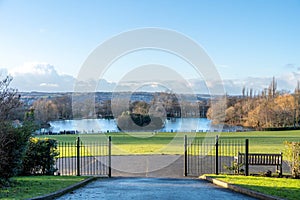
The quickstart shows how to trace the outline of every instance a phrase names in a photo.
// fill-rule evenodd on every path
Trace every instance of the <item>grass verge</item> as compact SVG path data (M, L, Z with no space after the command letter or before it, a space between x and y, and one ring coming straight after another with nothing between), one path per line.
M0 188L0 199L6 200L19 199L27 199L48 194L62 189L77 183L84 180L89 177L66 176L22 176L18 177L12 177L12 183L11 187L4 188Z
M207 176L232 184L248 189L259 192L265 194L275 196L286 199L293 200L299 199L300 195L300 179L283 178L263 177L249 176L245 176L223 175L207 175Z

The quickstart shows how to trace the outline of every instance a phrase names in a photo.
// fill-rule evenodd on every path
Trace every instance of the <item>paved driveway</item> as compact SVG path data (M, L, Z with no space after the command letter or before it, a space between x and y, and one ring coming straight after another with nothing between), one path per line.
M203 199L207 200L224 199L232 200L237 199L254 199L225 189L217 187L212 184L202 180L182 178L136 178L122 178L100 179L87 185L84 187L74 191L59 198L61 200L73 199L75 200L92 199L115 200L140 200L171 199L169 200L177 199L198 200Z

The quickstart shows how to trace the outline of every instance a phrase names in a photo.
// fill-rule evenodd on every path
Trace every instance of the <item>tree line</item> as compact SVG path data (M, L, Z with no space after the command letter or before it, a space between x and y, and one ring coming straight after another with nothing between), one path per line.
M268 88L266 88L257 94L251 89L243 88L241 96L227 96L222 97L226 103L224 109L220 105L216 105L208 110L207 116L216 124L222 123L235 126L251 127L256 129L289 128L287 127L295 128L299 126L300 118L300 85L299 81L293 93L285 91L277 91L277 82L274 77Z
M128 107L128 102L124 102L122 98L114 102L110 99L99 102L95 100L91 102L90 94L78 94L75 101L71 99L75 96L68 94L50 98L42 98L34 102L31 108L33 110L36 121L43 126L46 126L49 121L64 119L101 118L117 118L123 115L127 112L144 115L154 113L157 115L168 117L206 117L211 120L215 124L226 124L236 126L251 127L257 129L275 128L298 127L300 119L300 84L298 83L293 93L277 90L277 82L274 77L268 88L266 88L259 92L256 92L252 89L243 88L241 96L232 96L226 95L222 97L214 97L210 101L206 99L193 101L182 96L167 92L153 93L153 97L149 103L141 100L130 101L129 109L123 110Z
M53 97L41 98L35 101L30 108L34 113L36 122L43 127L47 126L48 122L55 120L92 118L117 118L125 112L129 111L134 113L143 115L148 114L145 112L153 112L160 115L164 115L166 117L206 117L206 113L209 107L209 101L205 99L196 101L186 100L172 93L162 92L158 93L154 93L152 100L148 102L141 100L133 100L129 102L126 102L122 98L115 100L108 99L100 102L93 99L95 94L69 94ZM125 110L123 109L128 107L128 103L129 103L129 109Z

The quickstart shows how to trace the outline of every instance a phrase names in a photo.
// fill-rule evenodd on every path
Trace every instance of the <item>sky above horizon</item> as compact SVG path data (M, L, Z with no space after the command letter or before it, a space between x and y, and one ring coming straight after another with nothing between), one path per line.
M249 1L227 0L209 0L185 1L160 0L144 1L122 0L93 1L47 0L43 1L31 0L22 1L14 0L0 0L0 69L16 77L15 87L21 87L29 80L28 85L34 90L57 90L57 81L61 78L67 79L71 88L71 77L77 77L84 62L93 50L111 37L126 31L140 28L151 27L174 30L190 38L199 44L213 61L222 79L230 92L235 93L231 88L237 83L239 89L242 85L259 83L264 87L273 75L278 78L281 89L292 90L293 85L300 79L300 0L268 0L264 1L256 0ZM189 78L195 78L192 72L188 73L183 63L174 58L172 63L168 63L169 57L162 53L158 55L151 53L141 55L137 54L122 60L103 77L109 82L116 82L131 68L119 67L129 62L129 65L147 63L147 58L157 63L160 58L162 63L173 65L176 61L175 70ZM129 60L140 60L130 64Z

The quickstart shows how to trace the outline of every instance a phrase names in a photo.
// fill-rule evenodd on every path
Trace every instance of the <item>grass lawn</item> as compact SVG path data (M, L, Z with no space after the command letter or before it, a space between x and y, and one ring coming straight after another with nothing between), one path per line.
M112 155L137 154L183 154L183 140L185 134L192 137L195 133L130 133L109 133L107 134L90 134L68 135L59 135L39 136L44 137L54 138L61 142L75 142L77 137L80 137L83 142L107 141L107 135L112 137ZM196 133L196 138L214 137L215 134L219 134L220 138L229 139L249 139L250 147L250 152L255 153L279 153L285 149L284 145L284 141L300 141L300 129L295 131L269 131L261 132L257 131L251 132L239 132L219 133Z
M299 199L300 195L300 179L280 178L263 177L247 176L249 177L244 176L222 175L207 175L210 177L233 184L252 190L266 194L274 196L277 196L285 199L294 200Z
M0 199L6 200L19 199L26 199L43 195L51 193L67 187L84 180L88 177L66 176L22 176L20 177L16 177L12 178L13 183L11 187L5 188L0 188Z

